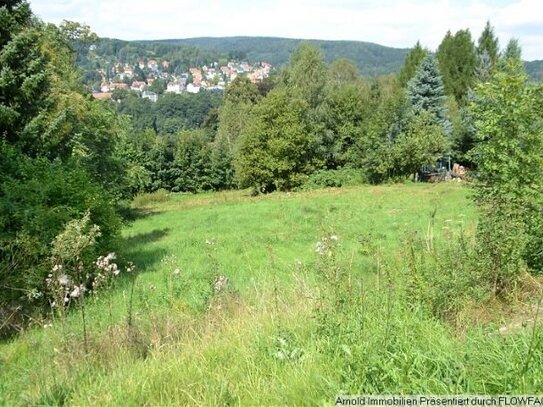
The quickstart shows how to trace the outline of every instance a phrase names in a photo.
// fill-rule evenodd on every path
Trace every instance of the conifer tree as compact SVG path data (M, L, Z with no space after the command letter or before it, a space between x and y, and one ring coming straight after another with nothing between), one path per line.
M522 50L519 44L518 39L512 37L509 41L503 54L503 59L506 63L508 60L512 60L521 61Z
M449 146L447 145L452 133L452 126L445 104L446 97L444 91L444 87L436 57L430 53L421 63L414 78L408 84L407 95L412 107L412 117L409 117L409 124L407 130L412 127L414 122L419 122L419 117L424 116L427 118L418 124L420 124L427 127L428 133L433 138L440 141L435 144L430 143L428 146L432 146L432 155L436 157L438 151L445 153ZM434 123L442 131L435 131ZM421 128L416 126L419 130L413 134L418 134ZM421 165L429 164L421 162Z
M21 31L24 28L30 25L32 14L29 5L26 1L16 0L3 0L0 6L0 49L4 47L11 39L15 35Z
M422 62L419 67L414 78L408 82L408 98L415 112L420 111L426 111L431 113L437 118L435 119L446 127L446 112L444 106L445 97L444 90L444 86L436 59L434 55L428 55Z
M422 47L419 41L417 42L410 52L407 55L403 65L398 75L398 82L401 87L405 87L410 80L415 76L417 69L424 58L429 54L428 50Z
M437 57L445 88L445 93L454 97L458 105L462 106L465 102L468 90L473 86L475 78L475 72L477 64L477 59L475 47L469 30L460 30L453 36L449 30L437 50Z
M27 153L35 153L40 142L31 132L37 125L31 122L46 108L50 78L46 71L47 63L47 56L40 50L42 34L32 23L32 15L27 3L23 1L8 1L0 10L0 139L16 145Z
M477 50L478 64L478 77L484 81L488 79L499 58L499 42L494 32L494 29L488 20L484 29L478 40Z

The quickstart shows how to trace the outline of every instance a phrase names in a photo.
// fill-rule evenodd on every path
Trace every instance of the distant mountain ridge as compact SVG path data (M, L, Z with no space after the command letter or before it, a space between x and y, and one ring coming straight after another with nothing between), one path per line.
M234 36L232 37L200 37L180 39L148 40L141 40L127 41L112 39L102 39L118 48L126 44L137 44L144 47L153 45L164 46L169 49L177 47L197 48L203 50L207 56L214 55L232 55L239 59L244 59L251 62L266 61L278 67L287 63L293 51L297 49L301 42L309 42L321 48L328 63L338 59L347 59L354 63L362 74L366 76L374 76L399 72L404 60L410 49L389 47L370 42L356 41L301 39L274 37L262 37ZM526 71L533 81L539 81L543 76L543 60L525 61Z
M532 61L529 61L525 62L525 67L526 71L531 78L535 81L539 81L543 80L543 60L536 60Z
M352 61L359 69L362 74L371 76L395 72L399 70L409 50L405 49L388 47L368 42L354 41L308 40L273 37L250 37L238 36L236 37L204 37L180 39L133 41L142 44L164 44L178 46L191 46L223 53L236 53L246 57L250 61L265 61L277 66L287 63L292 52L298 47L301 42L309 42L319 47L323 50L327 63L342 58Z

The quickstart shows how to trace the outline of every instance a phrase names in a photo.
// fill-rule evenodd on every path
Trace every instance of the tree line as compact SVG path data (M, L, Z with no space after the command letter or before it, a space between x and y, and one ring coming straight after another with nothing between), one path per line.
M255 84L242 76L229 85L221 102L202 104L207 94L166 97L155 106L134 96L120 99L116 106L118 111L131 117L134 128L130 135L135 159L146 181L132 189L139 191L151 191L162 188L174 191L214 190L235 187L252 188L255 193L300 188L317 173L329 170L332 178L346 170L356 173L368 182L377 183L410 177L422 167L455 162L474 169L477 165L472 153L476 138L470 106L477 84L487 82L511 60L517 61L522 71L521 51L517 41L513 38L501 52L492 26L488 23L476 43L469 31L447 32L436 52L432 53L417 43L408 54L399 73L370 79L362 77L355 66L347 60L339 60L327 65L322 50L309 43L304 43L295 51L285 68L265 83Z

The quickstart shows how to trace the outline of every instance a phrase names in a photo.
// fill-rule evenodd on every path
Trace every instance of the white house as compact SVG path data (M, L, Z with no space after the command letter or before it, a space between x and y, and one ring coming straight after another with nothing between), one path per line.
M194 84L191 83L187 85L187 92L195 94L200 92L200 87L194 85Z
M174 93L179 94L183 92L184 91L184 87L181 82L178 81L168 82L166 92L169 93Z
M144 91L142 94L142 98L151 100L152 102L156 102L158 99L158 95L154 92L148 91Z
M133 81L132 85L131 86L131 90L135 91L142 92L144 88L146 85L146 83L142 81Z

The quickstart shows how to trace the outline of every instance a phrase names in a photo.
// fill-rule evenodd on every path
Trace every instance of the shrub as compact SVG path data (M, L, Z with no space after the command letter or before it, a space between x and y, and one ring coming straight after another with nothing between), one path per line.
M342 168L344 169L330 170L319 170L310 175L306 182L302 185L301 189L308 190L331 187L353 186L362 184L366 182L366 178L360 169L350 168Z
M472 153L478 167L475 181L476 201L481 210L481 220L478 233L480 252L487 260L487 268L495 280L495 292L503 292L518 279L526 264L540 272L542 258L540 244L542 240L540 226L543 222L543 191L540 186L543 175L543 147L541 106L543 102L540 89L530 84L520 62L510 61L504 69L495 73L491 80L481 84L477 87L470 109L473 116L478 143Z
M92 223L99 226L102 235L95 245L96 253L114 248L121 224L110 195L99 186L92 182L86 172L73 161L62 163L57 161L51 162L45 159L33 159L17 155L14 150L4 146L0 146L3 159L0 165L0 314L12 315L14 323L4 320L1 335L19 327L23 315L30 316L42 306L47 304L43 295L46 277L50 270L51 242L64 228L68 222L81 216L88 211Z

